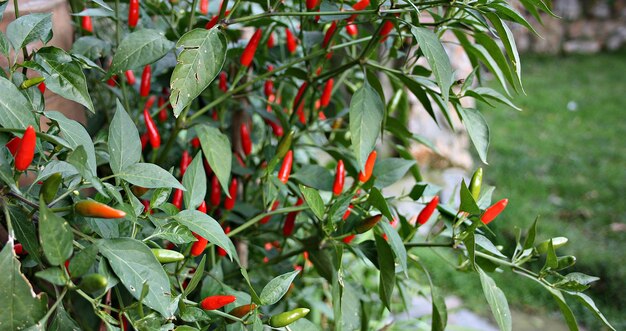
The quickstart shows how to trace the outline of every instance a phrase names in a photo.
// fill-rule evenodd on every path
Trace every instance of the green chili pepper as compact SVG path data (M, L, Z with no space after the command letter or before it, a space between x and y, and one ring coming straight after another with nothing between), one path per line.
M296 308L296 309L286 312L281 313L277 315L272 316L269 321L269 325L273 327L284 327L306 316L311 310L307 308Z
M552 240L552 242L554 249L556 249L565 245L568 241L569 240L565 237L554 237L554 238L544 241L540 243L536 246L537 251L541 254L543 254L547 252L549 245L550 240Z
M90 293L100 290L106 287L108 283L107 278L101 274L93 273L95 274L90 274L83 277L81 282L78 287L85 292Z
M153 253L157 259L160 263L169 263L176 262L180 261L184 259L184 255L178 252L172 250L162 249L151 249Z
M473 175L471 179L469 187L469 191L470 191L475 200L478 200L480 194L482 182L483 172L482 168L478 168Z
M290 149L295 132L294 130L290 130L280 141L277 147L276 152L276 156L278 159L282 159Z
M26 89L33 86L37 85L45 80L45 78L43 77L35 77L30 79L29 79L22 82L20 86L21 89Z
M58 190L62 182L62 175L59 173L54 173L44 181L40 191L40 195L46 204L50 203L55 197Z

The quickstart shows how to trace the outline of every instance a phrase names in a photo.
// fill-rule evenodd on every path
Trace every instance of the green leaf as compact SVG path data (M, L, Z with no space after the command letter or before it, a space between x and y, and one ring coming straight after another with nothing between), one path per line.
M174 43L166 39L164 35L157 30L149 29L141 29L127 35L121 42L114 54L109 73L113 74L128 70L136 69L155 62L167 54L173 48Z
M333 177L329 171L325 168L315 164L308 164L303 166L290 176L290 179L294 179L306 186L320 190L325 191L331 191L333 183Z
M136 163L127 167L118 174L118 176L132 184L134 184L146 188L155 188L168 187L180 189L184 191L185 189L174 176L162 168L154 164L148 163Z
M400 158L387 158L376 162L373 172L373 176L376 178L375 187L382 188L387 187L393 184L403 178L408 171L416 162L415 160L407 160Z
M69 272L72 277L79 277L87 273L96 261L96 257L98 253L98 249L96 245L91 245L79 251L70 261L69 266Z
M379 294L383 303L388 310L391 310L391 300L395 283L395 265L392 251L388 243L380 236L376 235L375 237L377 252L378 250L378 262L380 271L379 284Z
M79 331L81 330L76 323L65 310L62 305L59 305L55 312L54 319L50 326L49 331L69 331L67 330L75 331Z
M17 240L22 244L25 249L39 264L43 264L41 260L40 251L40 247L35 226L31 218L28 217L21 208L9 208L10 215L14 233Z
M221 185L224 192L229 196L229 184L232 162L231 144L227 136L221 133L217 128L206 125L200 125L195 128L200 140L203 153L211 168L217 177Z
M477 270L480 276L481 284L487 301L491 309L495 319L501 331L512 331L512 325L511 314L509 308L508 303L504 294L496 285L492 278L487 275L483 270L477 267Z
M205 265L206 261L206 255L203 255L201 260L199 264L197 266L196 271L185 289L184 288L183 297L185 298L195 289L204 276Z
M135 298L139 300L144 284L147 284L149 290L142 303L158 312L163 316L167 318L171 317L176 309L176 306L172 305L171 291L168 277L163 268L149 248L143 242L129 238L119 238L117 239L102 239L97 242L100 253L106 258L114 272L129 292Z
M7 36L13 47L16 51L37 40L41 40L45 45L52 37L52 13L41 13L39 14L31 14L19 17L9 24L6 29Z
M208 215L196 210L184 210L174 217L177 221L199 235L206 239L210 242L224 249L228 253L230 257L238 262L238 256L234 246L231 240L224 232L218 222Z
M63 264L72 255L73 249L73 235L70 226L64 219L48 209L42 199L40 200L39 217L39 238L46 258L50 264L55 266Z
M35 273L36 277L43 279L50 283L55 285L62 286L66 284L68 280L63 271L58 267L52 267Z
M474 215L479 215L481 212L475 201L473 196L466 185L463 179L461 183L460 196L460 204L459 209Z
M297 270L276 277L269 282L263 289L260 295L260 300L263 305L272 305L276 303L285 295L294 279L298 275L299 271Z
M35 61L44 69L41 73L45 79L46 87L56 94L70 100L75 101L85 106L93 113L94 107L91 98L87 89L88 85L80 64L75 62L71 56L61 49L54 47L44 47L37 52L35 56Z
M466 95L474 97L482 100L486 102L488 101L485 99L491 99L506 105L518 111L522 109L513 103L510 99L498 92L493 89L486 87L478 87L471 90L466 91Z
M590 284L600 279L600 278L594 276L590 276L582 273L577 272L573 272L568 274L561 280L554 284L555 287L566 290L570 291L581 292L589 288Z
M105 197L108 197L103 187L101 182L98 178L93 175L92 170L88 168L88 158L87 153L83 145L80 145L74 148L76 149L66 158L66 161L77 169L80 175L90 183L101 194Z
M20 263L14 255L14 247L11 239L0 251L0 270L2 270L2 277L0 277L0 297L2 297L2 308L0 311L1 330L22 330L34 325L47 313L47 296L42 292L36 296L33 289L26 278L20 271Z
M379 95L366 81L360 89L358 89L351 99L349 111L350 130L352 146L356 159L358 169L363 170L367 159L375 146L376 141L381 129L383 118L384 105Z
M72 48L72 54L80 54L92 60L95 60L110 54L111 50L110 44L102 40L92 36L83 36L74 41Z
M497 248L489 239L482 235L477 233L473 236L475 236L475 244L481 247L487 251L488 252L492 254L500 257L505 259L508 258L497 249Z
M599 310L592 299L588 296L582 293L577 293L565 292L568 294L572 295L587 307L587 309L591 311L596 317L599 320L607 327L611 330L615 331L615 329Z
M85 150L87 158L87 163L86 165L92 176L96 176L96 156L93 142L90 135L84 127L78 122L68 118L62 113L55 111L48 111L44 113L46 117L56 122L59 126L61 132L61 136L66 140L69 146L73 149L81 145Z
M117 98L116 101L116 110L109 128L108 142L109 160L113 174L119 174L126 168L139 162L141 157L141 145L139 133L133 121Z
M0 54L2 54L6 57L8 56L10 51L10 47L9 42L5 35L0 30Z
M30 125L36 128L39 127L31 110L27 105L31 105L26 98L18 89L15 85L8 80L0 76L0 89L2 92L2 98L0 98L0 126L7 128L25 129Z
M487 164L487 155L490 137L489 134L489 129L486 121L482 114L478 110L469 108L457 107L459 113L471 139L482 162Z
M376 188L371 188L369 197L367 201L374 207L380 211L388 220L392 220L393 218L390 210L386 200L380 191Z
M208 30L204 29L195 29L184 34L178 41L176 46L183 48L177 59L177 64L173 71L170 81L171 94L169 99L173 109L174 115L178 117L182 110L192 102L214 79L221 70L226 57L226 38L216 27Z
M532 248L534 244L537 231L537 226L539 217L537 217L531 226L528 231L528 234L524 242L523 248L524 250Z
M207 182L205 171L203 166L202 153L197 153L197 154L189 165L183 177L182 184L187 190L184 194L184 202L187 209L196 209L204 200L206 194Z
M305 200L313 212L320 220L323 219L325 206L323 201L318 191L317 190L300 185L300 190L302 193Z
M157 228L153 234L156 237L162 238L167 240L175 244L183 244L191 242L196 240L191 231L182 225L177 222L171 221Z
M411 32L415 38L422 52L426 58L437 81L441 90L441 94L445 102L447 103L449 96L449 92L454 80L453 70L446 52L440 40L436 34L430 30L426 28L411 26Z
M383 222L379 222L384 232L387 236L390 247L394 253L398 260L407 278L408 278L407 254L405 246L403 241L400 237L397 231L386 221L381 221Z

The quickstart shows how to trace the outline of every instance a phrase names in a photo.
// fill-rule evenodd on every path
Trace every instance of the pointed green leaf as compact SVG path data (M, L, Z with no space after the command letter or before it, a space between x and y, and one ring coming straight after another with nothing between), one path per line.
M214 127L206 125L200 125L195 128L200 140L203 153L211 168L217 177L221 185L224 192L229 195L228 191L232 162L231 144L227 136L220 132L220 130Z
M113 74L128 70L136 69L155 62L167 54L173 48L174 43L166 39L164 35L157 30L149 29L140 29L125 36L118 47L113 57L109 73Z
M6 29L7 36L15 50L19 50L34 41L40 40L45 44L52 38L52 13L41 13L39 14L31 14L22 16L16 19L9 24Z
M489 305L490 306L495 319L501 331L512 331L512 323L510 310L505 296L501 289L498 288L492 278L487 275L483 270L478 267L476 267L479 274L484 294Z
M0 89L2 92L2 98L0 98L0 126L7 128L25 129L30 125L36 128L38 126L32 111L28 106L30 104L26 98L12 82L0 76Z
M117 98L116 101L116 111L109 127L108 143L109 159L112 170L114 174L119 174L124 169L139 162L141 157L141 145L139 133L133 121Z
M230 239L224 232L222 228L216 220L206 214L196 210L184 210L174 217L178 222L209 241L210 242L224 249L228 253L230 257L238 262L238 256L233 243Z
M376 242L376 246L378 253L378 262L380 271L379 284L379 294L383 303L388 310L391 310L391 300L395 283L395 265L392 251L388 243L381 236L375 235Z
M64 219L48 209L42 199L40 200L39 219L39 238L46 258L50 264L55 266L63 264L71 255L73 251L73 235L70 226Z
M90 135L82 124L74 120L68 118L62 113L55 111L48 111L44 113L46 117L54 121L58 124L61 131L61 135L73 149L79 146L83 146L87 156L87 163L86 165L92 175L96 176L96 156L93 142Z
M449 96L449 92L454 80L453 70L446 52L437 35L432 31L426 28L411 26L411 32L415 38L420 48L426 58L437 81L441 90L441 94L445 102L447 103Z
M263 289L260 295L260 300L263 305L272 305L276 303L285 295L294 279L298 275L299 271L297 270L276 277L269 282Z
M351 99L349 112L350 130L352 146L357 163L358 169L362 170L369 155L373 150L382 126L383 114L385 107L378 93L366 81L361 88L358 89Z
M489 132L489 128L485 119L481 113L475 109L458 107L458 110L465 126L471 139L480 158L483 163L487 164L487 156L490 137Z
M181 189L184 191L185 189L173 175L157 165L149 163L137 163L127 167L118 174L123 179L133 184L146 188L154 188L169 187Z
M203 166L202 153L197 153L197 154L189 165L183 177L182 183L187 190L184 194L184 202L187 209L196 209L204 200L207 188L207 181L205 171Z
M323 201L318 191L317 190L300 185L300 191L302 192L304 199L309 206L313 212L320 220L323 219L325 206Z

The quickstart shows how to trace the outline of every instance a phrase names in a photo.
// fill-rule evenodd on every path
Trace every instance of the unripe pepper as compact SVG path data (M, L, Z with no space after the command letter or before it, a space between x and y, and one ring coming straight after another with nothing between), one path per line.
M40 190L40 194L42 198L46 204L50 203L54 198L62 182L62 177L61 173L54 173L49 177L45 180Z
M208 14L209 1L207 0L200 0L199 7L199 9L200 13L204 15Z
M180 163L179 168L180 166L180 174L181 178L183 176L192 160L188 151L186 150L184 150L181 156Z
M374 149L369 155L367 160L366 161L365 165L364 170L359 172L359 181L363 183L367 182L371 177L375 163L377 155L377 153Z
M308 86L308 82L303 82L298 91L294 99L294 101L292 111L296 111L297 109L301 104L302 99L305 93Z
M194 233L194 235L198 240L193 243L190 252L192 257L196 257L202 254L204 251L208 243L208 240Z
M307 308L296 308L296 309L278 314L271 317L269 321L269 325L276 328L280 327L284 327L306 316L311 310Z
M123 211L115 209L105 204L91 200L84 200L75 204L74 207L75 211L79 214L86 217L103 218L109 219L120 218L124 218L127 214Z
M355 227L355 231L360 234L368 231L374 227L382 218L382 215L377 215L369 217L360 223Z
M339 160L336 167L336 173L333 186L333 194L335 195L339 195L342 193L344 185L345 179L345 168L343 160Z
M325 48L327 47L332 39L337 28L337 24L336 21L333 21L330 26L325 35L323 40L322 47Z
M182 210L183 196L183 191L180 189L175 189L172 199L172 203L178 210Z
M546 240L540 243L536 246L537 251L541 254L545 254L548 250L549 246L549 242L552 241L553 247L555 249L559 248L563 246L568 243L568 238L564 237L555 237L548 240Z
M92 18L89 16L82 16L81 19L81 26L84 31L91 33L93 33L93 29Z
M439 201L439 197L438 196L434 196L432 200L422 209L417 218L417 224L422 225L426 223L429 220L437 206Z
M39 84L43 82L44 82L45 78L43 77L34 77L23 81L20 85L20 89L27 89L31 87Z
M491 206L485 210L484 214L482 215L481 220L484 224L488 224L492 221L504 210L508 203L508 199L502 199Z
M147 188L135 185L134 185L132 186L131 187L131 191L136 197L140 197L144 195L149 189Z
M250 155L250 154L252 150L252 142L250 137L250 133L248 127L244 122L240 126L240 135L242 147L242 149L245 155Z
M229 311L228 314L236 317L241 318L243 317L249 313L257 307L256 304L252 303L250 304L249 304L237 307ZM233 320L227 319L226 320L228 324L230 324L234 322Z
M294 211L287 214L284 226L283 227L283 235L286 237L290 236L293 232L295 225L296 218L299 212L300 211ZM303 199L299 197L295 205L295 206L299 206L303 204Z
M286 28L286 45L289 52L290 53L292 54L296 52L297 46L297 42L294 35L293 34L290 30L291 29Z
M221 91L225 92L228 90L227 81L227 75L225 72L221 72L219 76L219 82L218 86Z
M231 210L234 208L237 196L238 182L236 178L233 178L231 182L229 187L229 191L230 197L226 197L224 204L224 208L227 210Z
M260 222L260 224L266 224L272 217L272 215L267 215L269 216L265 216ZM272 205L270 211L272 211L276 210L279 205L279 201L275 201Z
M154 121L150 115L148 108L144 108L143 113L147 131L148 135L149 141L153 149L159 148L161 143L161 139L160 134ZM152 98L155 96L151 97Z
M223 307L235 301L237 297L230 295L215 295L204 298L199 305L205 310L215 310Z
M14 137L5 145L8 149L11 155L14 156L15 156L19 148L20 142L21 142L21 138L19 137Z
M163 263L163 264L181 261L184 259L184 255L176 251L165 249L151 249L152 253L154 254L157 259L159 263Z
M127 79L128 84L132 86L133 85L136 83L136 79L133 71L132 70L128 70L124 72Z
M241 65L247 68L251 64L253 60L259 43L262 35L262 31L259 27L254 33L244 50L241 56L240 61Z
M221 199L221 187L218 179L217 176L213 176L211 182L210 201L212 206L216 207L219 206Z
M288 181L291 172L293 160L293 151L289 150L285 156L281 167L278 173L278 178L282 183L286 184Z
M90 293L103 289L108 285L108 281L106 277L102 275L97 273L93 273L82 277L81 283L79 284L79 288L85 292Z
M334 79L330 78L326 83L320 99L320 106L323 107L327 107L330 102L332 92L334 83Z
M290 149L295 132L294 130L290 130L287 135L282 138L279 143L276 150L276 156L279 158L283 158L289 150Z
M149 64L144 67L142 74L141 82L140 87L140 96L142 97L146 97L149 95L151 86L151 78L152 72L151 67Z
M36 146L36 134L34 129L30 124L26 129L23 136L20 141L19 145L15 154L15 169L19 171L25 171L31 164L34 157L35 150Z
M130 0L129 4L128 24L131 29L136 27L137 24L139 19L139 0Z
M470 191L475 200L478 200L480 194L482 182L483 172L482 168L478 168L473 175L471 179L469 187L469 191Z

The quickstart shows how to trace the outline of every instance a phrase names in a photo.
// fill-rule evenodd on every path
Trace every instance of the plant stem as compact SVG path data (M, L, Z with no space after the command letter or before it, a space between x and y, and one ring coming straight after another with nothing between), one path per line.
M403 245L407 248L422 247L454 247L454 242L446 243L438 243L424 242L422 243L407 243Z
M271 211L257 215L245 223L236 228L230 232L227 236L232 237L242 231L252 226L267 216L278 214L282 214L291 212L296 211L300 211L305 210L310 208L307 206L296 206L292 207L288 207Z

